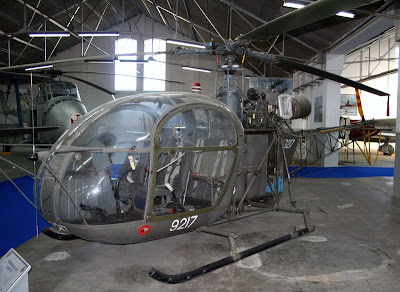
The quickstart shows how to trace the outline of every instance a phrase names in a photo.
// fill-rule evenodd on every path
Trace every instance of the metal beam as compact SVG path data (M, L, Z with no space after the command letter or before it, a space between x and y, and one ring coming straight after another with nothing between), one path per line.
M179 0L176 0L175 6L176 4L175 10L175 14L173 16L175 20L175 37L178 37L178 26L180 31L180 32L183 36L183 31L181 26L178 20L178 19L175 15L178 15L179 15ZM169 0L167 0L167 4L168 4L170 10L172 11L172 7Z
M44 19L39 21L34 24L28 25L27 30L37 30L36 28L39 26L43 25L47 20L48 19ZM54 14L49 18L55 18L62 14L66 13L64 9L61 10L61 11ZM70 10L76 8L79 4L75 4L71 6L67 9ZM56 4L53 3L55 2L52 2L55 6L60 7ZM82 2L87 1L85 0L81 0ZM40 6L38 5L35 7L37 8ZM37 12L32 13L35 15L36 13ZM79 21L78 18L77 20Z
M242 8L231 2L226 0L218 0L221 2L232 7L233 9L243 13L262 23L262 24L266 24L268 22ZM308 44L306 44L298 39L293 37L286 33L286 36L290 37L292 39L302 45L305 46L310 49L312 48L312 50L317 52L320 53L319 51Z
M394 62L400 59L398 58L372 58L368 60L364 60L354 61L346 62L343 64L352 64L367 63L381 61L390 61Z
M12 55L17 56L21 55L19 54L21 53L12 50L8 50L8 47L7 49L3 48L0 48L0 52L1 52ZM22 55L21 57L25 58L29 58L25 55Z
M172 37L174 34L171 27L165 17L161 11L160 12L159 6L156 0L153 0L153 4L155 8L159 14L162 20L169 31Z
M44 51L43 49L37 46L23 40L17 37L12 36L8 34L7 33L0 30L0 34L3 35L7 36L12 39L18 42L26 45L30 47L40 51Z
M14 65L22 55L25 51L29 45L25 45L24 49L20 52L20 54L14 61L12 65ZM28 27L31 25L36 14L34 11L29 22ZM37 9L40 6L41 0L38 0L38 2L36 6ZM30 38L29 42L28 42L30 45L33 40L33 38ZM38 30L40 30L43 25L43 24L39 26Z
M320 53L322 52L312 46L305 42L304 42L296 37L295 37L290 34L286 32L286 33L283 34L285 35L291 39L295 41L305 47L313 51L318 54L322 54Z
M265 53L269 54L273 47L274 48L280 53L280 51L275 48L275 44L279 38L281 36L279 35L275 37L275 39L271 45L271 46L267 52Z
M70 30L66 27L61 24L48 16L36 8L28 4L26 4L28 8L36 13L49 21L55 25L60 28L64 31L69 32L71 35L80 40L85 39L80 37L77 34ZM96 49L107 55L109 54L97 46L93 45ZM24 4L24 1L22 0L15 0L22 4Z
M193 29L193 34L196 41L198 41L197 37L198 34L204 43L205 42L201 35L199 33L196 29L192 24L189 24L190 28L190 37L191 39L191 34ZM184 6L187 16L190 21L191 18L190 14L187 4L187 0L182 0L184 4ZM196 34L197 32L197 35Z
M224 41L225 44L226 42L226 41L222 36L221 34L214 25L210 19L201 7L196 0L193 0L194 2L202 13L205 18L206 18L209 23L217 33L220 38L220 39Z
M182 20L187 23L191 24L191 25L200 29L214 36L219 38L220 36L214 32L209 30L206 28L194 22L179 15L177 15L173 12L161 6L158 6L160 9L172 15L174 15L181 20ZM152 4L154 3L151 0L142 0L143 2L146 1ZM200 34L199 35L200 37Z
M260 76L263 76L263 73L260 72L248 59L244 60L253 68L257 71Z
M368 16L346 33L334 42L323 51L337 54L342 52L335 52L336 49L340 46L347 41L347 39L351 37L356 32L360 30L375 18L374 16ZM384 11L389 8L392 4L392 2L386 2L386 3L382 5L379 9L376 10L376 12L380 12ZM369 39L367 39L360 42L363 43ZM382 20L380 20L384 22L386 21ZM378 33L374 35L376 36Z
M46 60L51 58L53 54L56 49L62 38L63 37L59 37L49 56L45 58L45 62ZM73 15L72 15L70 20L69 18L69 21L66 27L68 28L73 20L77 13L81 7L79 6L78 6L75 11Z
M22 22L21 24L20 22L9 15L1 11L0 10L0 15L3 19L4 17L3 21L7 20L12 22L19 26L22 26Z
M100 24L103 19L107 9L109 5L107 4L98 22L96 26L95 31L97 31L99 26L100 26ZM87 47L86 48L85 53L84 51L84 56L86 56L88 49L89 49L94 37L92 36Z
M391 14L389 14L378 12L373 12L355 8L356 9L351 9L351 11L362 14L371 16L388 18L393 19L400 19L399 17ZM316 1L304 0L300 0L298 1L304 2L310 4L315 2ZM390 1L385 1L387 2L392 2ZM392 3L390 3L391 6Z

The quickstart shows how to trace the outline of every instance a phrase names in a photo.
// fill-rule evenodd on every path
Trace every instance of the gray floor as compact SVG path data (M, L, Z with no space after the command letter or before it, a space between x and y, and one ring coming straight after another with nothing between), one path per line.
M195 232L141 244L129 245L109 245L77 240L64 242L51 239L41 234L16 249L32 266L29 282L31 291L219 291L400 291L400 200L391 197L392 178L362 178L358 179L296 179L294 185L300 207L310 208L316 231L308 236L296 239L185 283L177 285L168 285L157 282L148 276L149 267L155 267L167 273L180 273L228 256L227 239ZM302 226L302 218L297 215L282 213L266 213L257 216L218 226L218 228L239 233L238 246L245 249L285 234L290 225ZM65 259L50 261L44 258L54 253Z
M169 273L180 273L228 256L228 245L226 239L207 234L195 232L141 244L129 245L107 245L80 240L66 241L57 241L42 235L23 244L16 250L33 266L29 276L30 291L211 291L400 291L400 199L392 198L393 178L377 177L373 178L339 179L294 179L294 191L298 197L298 206L311 209L311 219L316 228L315 232L306 237L296 239L221 269L179 285L168 285L157 282L148 276L148 271L152 266ZM215 228L239 233L238 245L240 249L245 249L286 234L290 225L302 227L303 222L299 215L280 213L267 213L237 221L233 224L223 224ZM31 169L33 165L25 159L25 154L2 156ZM0 161L0 167L14 178L25 174L18 170L10 168L7 163ZM377 166L393 167L393 157L379 156ZM355 164L344 164L350 166L366 166L363 157L357 152ZM341 153L339 159L345 156Z

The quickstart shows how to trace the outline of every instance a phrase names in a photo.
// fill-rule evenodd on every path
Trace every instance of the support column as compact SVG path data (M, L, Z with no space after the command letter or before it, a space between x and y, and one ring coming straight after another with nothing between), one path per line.
M397 98L397 106L396 127L396 131L395 150L395 155L394 174L393 195L394 196L400 198L400 101L399 103L400 97L400 75L398 72L398 81L397 96L391 98ZM400 65L399 68L400 70Z
M400 101L399 103L400 97L400 74L398 73L398 81L397 96L391 98L397 98L397 105L396 128L395 154L394 174L393 195L395 197L400 198ZM397 19L395 22L395 39L398 43L399 48L400 32L400 23ZM400 1L396 0L394 6L394 15L399 16L400 14ZM399 67L400 70L400 64Z
M142 93L144 90L144 78L136 78L136 92L138 93ZM135 75L139 77L143 77L144 75L144 64L136 64L136 69L137 71ZM144 43L142 39L137 39L137 52L144 52ZM138 57L141 58L145 58L145 56L141 56L143 57Z
M332 81L325 79L323 82L322 98L323 102L322 109L322 121L323 127L331 127L338 126L340 121L340 107L341 85L340 83ZM325 69L327 71L339 75L343 74L342 73L345 57L343 54L339 55L330 54L326 54ZM339 155L338 151L330 154L323 159L323 167L331 167L338 166L338 161ZM327 149L325 149L325 155L331 152ZM332 146L336 142L332 140ZM338 135L338 132L333 135ZM326 142L324 143L328 146Z

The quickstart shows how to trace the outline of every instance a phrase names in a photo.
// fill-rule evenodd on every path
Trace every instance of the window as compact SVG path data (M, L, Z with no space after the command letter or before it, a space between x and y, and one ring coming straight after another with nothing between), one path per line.
M144 78L143 85L144 91L165 91L165 81L156 79L165 79L166 75L166 54L161 54L159 55L152 55L151 57L157 61L150 61L144 64L144 76L149 78ZM144 40L144 52L158 52L166 50L166 41L159 39L153 39ZM150 56L146 56L147 60ZM155 79L148 79L153 78Z
M124 56L115 61L115 73L121 75L115 75L115 91L136 91L136 84L137 66L135 62L129 62L129 60L136 60L136 56ZM133 39L123 38L115 41L116 54L137 53L137 41ZM135 77L125 76L126 75L136 76Z

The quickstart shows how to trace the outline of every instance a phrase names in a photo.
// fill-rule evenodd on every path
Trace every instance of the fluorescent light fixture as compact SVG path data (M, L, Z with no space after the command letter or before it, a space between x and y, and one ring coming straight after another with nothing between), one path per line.
M172 40L167 40L166 43L171 44L186 46L190 47L199 48L206 48L206 46L205 45L197 44L189 42L180 41Z
M211 73L211 71L206 69L198 68L194 67L182 66L182 69L196 71L200 72Z
M25 71L39 70L40 69L51 68L53 67L52 63L51 65L46 65L34 67L26 68Z
M335 15L349 18L354 18L355 15L353 13L345 12L342 11L338 13Z
M283 6L291 8L298 9L303 8L305 5L297 3L291 2L284 2Z
M37 32L33 33L29 33L29 37L70 37L70 33L64 32Z
M93 37L97 36L108 37L117 37L119 36L119 32L108 32L94 31L92 32L78 32L78 36L83 37Z

